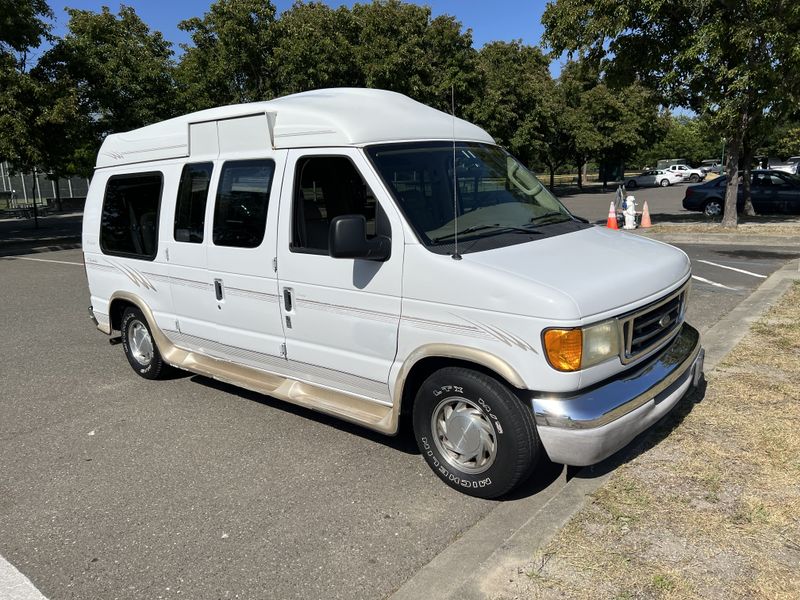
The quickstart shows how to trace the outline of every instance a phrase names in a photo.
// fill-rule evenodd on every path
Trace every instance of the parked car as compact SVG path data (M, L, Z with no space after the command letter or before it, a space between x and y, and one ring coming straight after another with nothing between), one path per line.
M715 159L708 159L701 161L699 169L706 173L710 173L708 172L719 174L722 172L723 168L719 160Z
M675 164L677 165L672 165L665 170L675 173L681 176L682 180L694 183L700 182L706 178L706 173L700 169L692 168L684 164Z
M782 171L791 174L795 175L800 174L800 157L791 157L782 163L776 163L769 165L772 170Z
M751 198L755 212L759 214L800 214L800 177L775 170L753 170L752 174L751 187ZM686 189L683 206L686 210L701 211L710 216L718 216L723 214L727 175ZM741 180L738 189L737 210L742 211L744 203Z
M615 452L664 416L702 378L703 354L697 330L685 322L692 265L683 251L659 242L595 226L572 215L531 173L479 127L389 91L340 88L307 92L268 101L209 109L109 137L101 145L84 212L82 243L91 301L90 315L103 333L120 332L122 350L137 375L156 380L171 366L222 380L389 434L395 434L408 414L421 455L437 476L457 490L487 499L505 494L529 476L540 458L573 465L592 465ZM288 432L273 428L263 433L280 445ZM624 257L624 268L608 267L609 256ZM379 486L381 476L364 471Z
M626 182L626 187L631 188L650 186L658 186L665 187L682 181L682 176L676 172L665 170L645 170L639 175L629 178Z

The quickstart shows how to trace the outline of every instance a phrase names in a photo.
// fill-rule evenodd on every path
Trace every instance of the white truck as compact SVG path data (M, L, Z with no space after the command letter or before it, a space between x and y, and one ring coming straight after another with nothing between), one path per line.
M707 173L699 168L692 168L684 164L670 165L666 170L677 174L681 176L683 181L695 183L702 181L706 178Z
M684 252L663 243L594 226L570 214L529 171L480 128L395 93L360 88L311 91L269 101L207 110L105 138L83 215L83 250L91 298L90 315L102 333L119 332L128 363L140 376L154 380L171 368L186 369L348 420L386 434L396 434L403 414L409 415L422 456L443 482L466 493L489 498L501 496L529 477L541 456L570 465L591 465L614 453L666 414L702 376L703 353L697 331L685 322L691 266Z

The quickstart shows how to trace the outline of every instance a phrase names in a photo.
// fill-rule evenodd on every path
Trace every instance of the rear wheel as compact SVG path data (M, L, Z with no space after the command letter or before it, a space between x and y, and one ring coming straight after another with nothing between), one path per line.
M627 182L627 187L630 188L636 188L638 185L636 181L632 179Z
M712 217L716 217L721 215L723 211L723 206L721 200L717 199L710 199L704 206L703 211L706 216Z
M125 309L120 326L122 345L126 356L132 368L141 376L148 379L158 379L168 372L169 366L164 362L156 345L146 319L139 309L131 306Z
M495 498L507 493L528 476L539 460L540 446L531 409L523 404L506 386L483 373L460 367L448 367L435 372L424 381L417 393L413 411L413 427L418 446L429 466L448 485L468 495L485 498Z
M659 183L661 187L668 187L670 184L669 180L665 178L664 177Z

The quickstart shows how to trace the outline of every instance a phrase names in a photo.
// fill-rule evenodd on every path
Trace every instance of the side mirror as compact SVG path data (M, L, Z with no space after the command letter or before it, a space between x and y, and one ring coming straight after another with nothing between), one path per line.
M342 215L333 219L330 224L329 235L329 255L334 258L354 258L378 261L385 261L391 256L391 240L386 236L379 235L370 240L366 240L366 221L364 215Z

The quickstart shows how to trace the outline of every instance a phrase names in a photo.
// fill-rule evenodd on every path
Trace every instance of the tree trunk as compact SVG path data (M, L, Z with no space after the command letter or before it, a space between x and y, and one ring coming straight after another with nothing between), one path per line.
M555 168L552 164L548 164L549 172L549 180L550 184L549 185L551 193L554 189L554 182Z
M753 157L753 150L747 135L743 143L743 162L742 179L744 203L743 210L743 214L747 216L754 216L755 214L751 197L751 169Z
M733 228L737 226L738 222L737 204L739 171L738 166L740 151L741 134L738 134L728 142L728 152L725 170L727 178L724 208L724 213L721 225L727 228Z
M56 207L58 212L62 212L62 203L61 194L58 175L56 175L55 183L56 195Z
M39 229L38 216L37 200L36 196L37 194L38 180L38 176L37 171L34 167L33 174L33 207L34 225L35 229Z
M583 166L585 163L580 158L579 160L577 182L578 188L582 190L583 188Z

